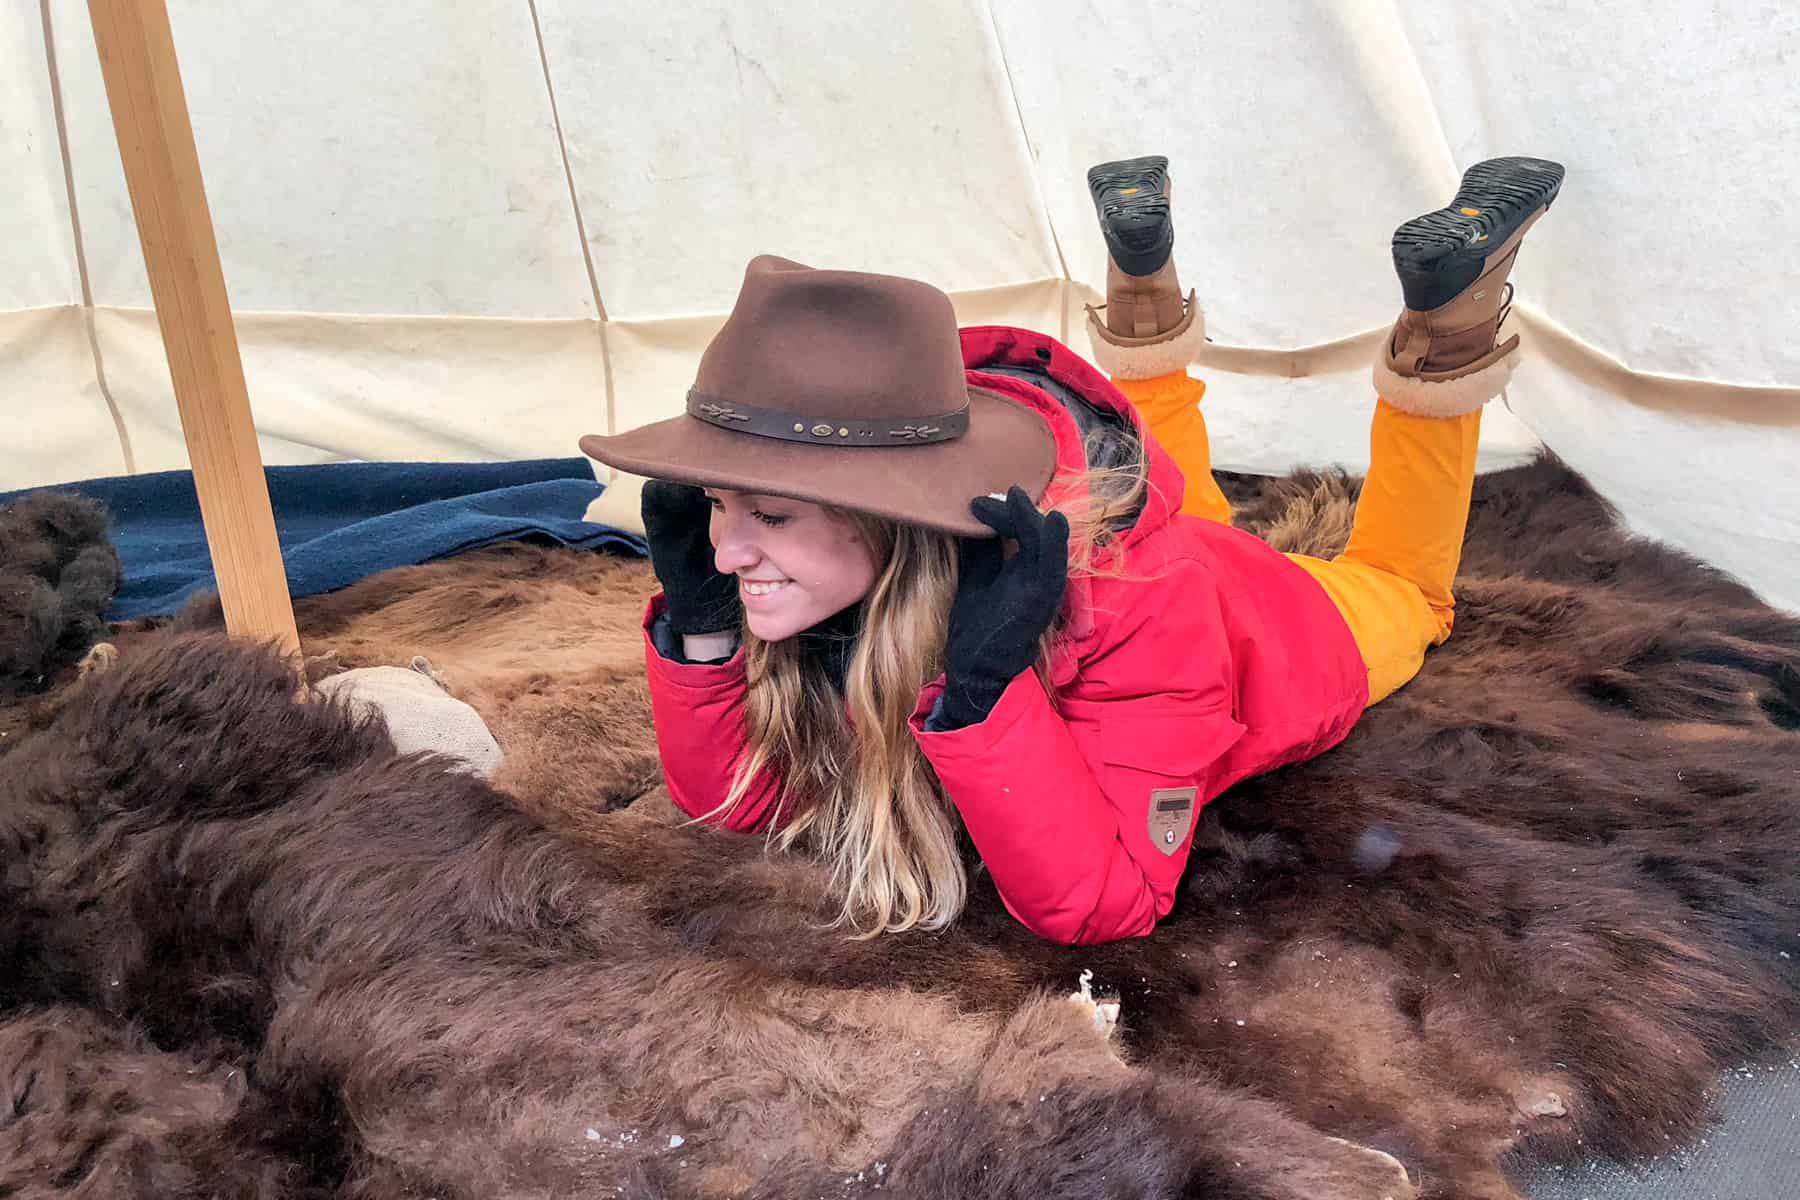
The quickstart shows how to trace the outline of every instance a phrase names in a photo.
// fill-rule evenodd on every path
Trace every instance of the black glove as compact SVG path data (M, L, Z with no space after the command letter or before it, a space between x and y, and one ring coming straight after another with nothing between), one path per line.
M649 480L642 489L641 513L654 572L665 592L670 628L679 635L714 633L737 628L742 617L736 577L716 571L709 535L710 502L699 487L662 480Z
M946 688L935 728L954 729L984 721L1011 681L1034 664L1039 654L1041 640L1059 611L1067 581L1069 524L1062 512L1039 513L1022 487L1013 486L1003 502L984 496L970 503L973 515L998 533L999 538L963 540L959 586L949 618L945 652ZM1015 539L1019 550L1010 560L1003 557L1002 539Z

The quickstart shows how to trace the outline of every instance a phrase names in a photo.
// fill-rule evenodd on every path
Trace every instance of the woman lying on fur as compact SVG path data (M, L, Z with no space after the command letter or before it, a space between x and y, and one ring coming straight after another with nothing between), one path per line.
M1521 237L1556 196L1563 169L1538 159L1497 159L1470 168L1452 205L1401 225L1392 245L1406 303L1377 366L1371 464L1347 550L1333 561L1283 554L1229 525L1229 506L1211 475L1198 382L1184 371L1204 337L1198 307L1176 284L1163 158L1103 164L1088 174L1109 249L1107 305L1089 313L1090 340L1112 381L1052 338L1009 327L957 328L949 298L924 283L758 258L750 264L733 312L703 357L685 415L620 435L581 439L590 456L645 477L643 517L661 593L645 616L648 675L661 757L673 800L694 817L811 851L833 870L845 924L869 932L944 927L963 909L967 888L964 830L1012 914L1045 939L1089 944L1145 934L1171 909L1200 806L1243 778L1322 753L1342 740L1365 708L1404 684L1451 631L1455 576L1471 494L1481 407L1505 385L1518 338L1497 345Z

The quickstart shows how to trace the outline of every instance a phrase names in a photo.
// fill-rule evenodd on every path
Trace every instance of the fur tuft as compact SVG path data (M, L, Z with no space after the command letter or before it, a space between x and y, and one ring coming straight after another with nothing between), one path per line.
M56 673L74 664L104 634L103 615L120 583L120 564L108 537L110 515L100 502L78 494L46 490L28 494L0 508L0 698L43 691Z

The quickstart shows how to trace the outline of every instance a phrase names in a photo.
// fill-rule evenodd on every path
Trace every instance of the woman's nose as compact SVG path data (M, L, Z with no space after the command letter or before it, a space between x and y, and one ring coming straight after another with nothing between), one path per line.
M756 564L760 556L753 539L745 528L743 522L728 516L719 516L714 519L710 531L714 547L714 569L727 574L734 574Z

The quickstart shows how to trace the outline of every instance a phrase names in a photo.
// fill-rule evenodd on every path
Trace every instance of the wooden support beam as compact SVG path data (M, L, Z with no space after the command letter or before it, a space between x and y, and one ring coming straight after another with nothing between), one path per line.
M114 124L229 633L276 642L286 653L298 654L299 643L230 308L177 61L165 0L89 0L89 9Z

